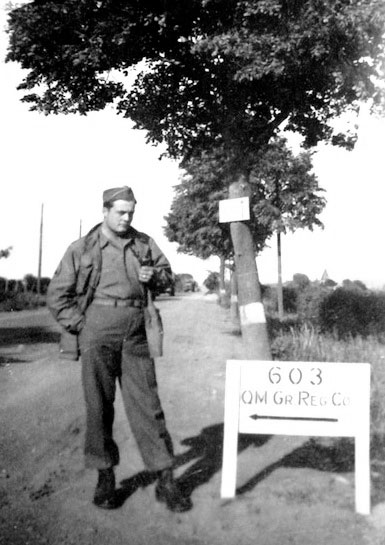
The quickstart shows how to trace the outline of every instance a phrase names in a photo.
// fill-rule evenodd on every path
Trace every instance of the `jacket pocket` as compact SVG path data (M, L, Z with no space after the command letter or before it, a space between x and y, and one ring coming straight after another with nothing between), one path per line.
M60 359L67 360L77 361L79 359L80 355L79 343L78 334L69 332L65 330L62 330L59 348L59 355Z

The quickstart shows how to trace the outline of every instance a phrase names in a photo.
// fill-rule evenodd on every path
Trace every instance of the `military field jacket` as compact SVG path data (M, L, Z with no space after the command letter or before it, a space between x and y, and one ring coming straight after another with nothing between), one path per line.
M57 322L68 332L77 334L81 329L84 321L85 311L93 299L94 293L100 279L102 260L102 254L100 244L101 223L92 229L87 235L72 243L67 250L56 271L49 285L47 295L47 305ZM130 227L129 247L141 265L147 265L155 267L155 274L149 286L150 289L155 288L157 283L168 286L172 281L172 271L168 261L151 237Z

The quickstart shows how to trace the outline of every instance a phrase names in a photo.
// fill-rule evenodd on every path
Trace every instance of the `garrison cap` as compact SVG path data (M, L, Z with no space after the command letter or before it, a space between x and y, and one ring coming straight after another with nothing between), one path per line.
M111 188L104 191L103 194L103 203L110 203L114 201L119 200L132 201L136 203L136 198L135 200L134 194L131 188L127 186L123 186L121 187Z

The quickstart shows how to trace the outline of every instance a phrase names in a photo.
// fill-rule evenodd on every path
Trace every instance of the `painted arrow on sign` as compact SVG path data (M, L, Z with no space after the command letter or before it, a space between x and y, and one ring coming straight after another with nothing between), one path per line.
M273 420L280 420L303 421L307 421L328 422L338 422L338 419L334 418L325 418L303 417L293 417L279 416L267 415L263 415L253 414L255 415L250 415L250 418L254 420L262 419Z

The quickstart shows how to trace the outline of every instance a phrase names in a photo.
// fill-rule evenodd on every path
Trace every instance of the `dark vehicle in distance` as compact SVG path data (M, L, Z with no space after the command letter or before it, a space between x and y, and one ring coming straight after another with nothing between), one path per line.
M175 275L173 275L172 283L163 284L158 282L155 289L153 291L153 296L157 296L161 294L168 294L172 296L175 296L175 286L176 282Z
M197 282L196 282L191 274L187 273L183 273L181 274L177 274L176 277L175 288L176 286L176 291L187 292L194 292L197 290L198 286Z
M198 287L198 283L194 279L192 275L188 273L183 273L179 274L174 274L172 284L163 285L159 282L156 287L153 291L153 295L156 297L162 294L167 294L171 296L175 296L176 292L193 292L197 291Z

